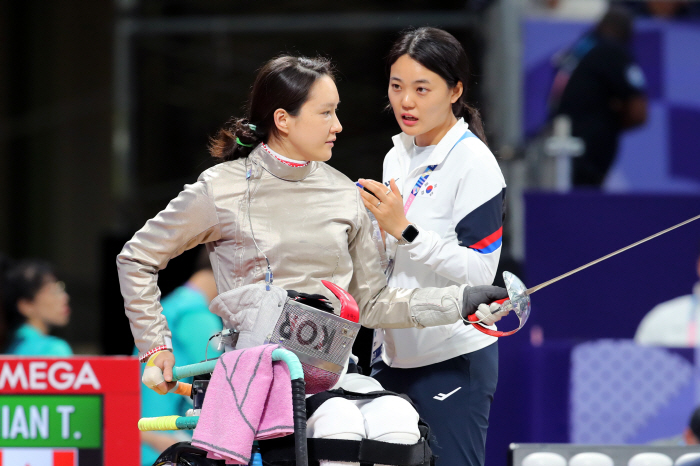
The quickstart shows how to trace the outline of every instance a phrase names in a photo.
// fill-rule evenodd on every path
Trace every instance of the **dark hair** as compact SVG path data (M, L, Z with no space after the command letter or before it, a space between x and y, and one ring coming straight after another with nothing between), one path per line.
M471 131L485 143L487 142L479 111L468 104L466 98L469 73L469 65L466 53L458 40L446 31L440 29L427 27L405 31L393 45L387 58L387 74L391 67L401 56L406 55L443 78L450 89L454 88L458 82L462 82L463 88L462 96L452 105L453 114L458 118L464 117L470 127Z
M333 78L333 70L330 60L322 57L313 58L289 56L280 56L269 61L260 69L253 84L247 107L247 116L243 118L231 118L210 142L210 152L213 157L228 161L248 156L254 147L261 142L267 142L272 134L278 134L274 121L274 112L281 108L296 117L302 105L308 100L310 90L315 81L324 75Z
M1 287L2 295L2 305L5 316L7 337L11 336L15 330L25 322L26 318L19 313L18 302L23 299L32 301L44 285L57 279L52 266L47 262L39 260L24 260L14 264L6 265L7 270L4 274Z
M596 25L594 29L597 34L601 36L611 38L622 42L627 43L631 40L633 31L633 16L624 6L612 6Z
M700 440L700 407L697 407L693 412L689 421L689 425L688 426L697 439Z

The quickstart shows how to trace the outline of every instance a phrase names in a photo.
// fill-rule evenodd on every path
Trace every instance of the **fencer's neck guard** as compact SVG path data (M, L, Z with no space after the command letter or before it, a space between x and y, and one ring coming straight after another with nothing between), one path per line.
M252 163L261 167L266 171L277 178L287 181L301 181L311 174L317 168L318 163L313 161L301 167L293 167L288 165L277 159L263 149L262 145L258 145L251 153L249 157Z

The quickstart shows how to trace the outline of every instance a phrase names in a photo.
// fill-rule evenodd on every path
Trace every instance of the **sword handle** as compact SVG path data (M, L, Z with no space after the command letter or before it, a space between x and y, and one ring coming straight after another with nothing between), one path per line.
M518 330L507 332L499 331L495 331L484 327L479 323L476 322L480 319L474 314L472 314L467 317L467 320L471 322L473 327L477 330L487 335L497 337L501 337L510 335L516 332ZM503 299L494 301L492 304L495 303L502 304L509 300L509 298L505 298Z

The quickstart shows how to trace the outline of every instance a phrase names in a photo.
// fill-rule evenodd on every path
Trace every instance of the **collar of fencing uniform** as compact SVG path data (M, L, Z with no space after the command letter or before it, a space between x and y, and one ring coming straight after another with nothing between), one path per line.
M278 159L271 154L264 150L261 143L252 151L249 157L253 163L259 165L265 170L277 178L287 181L301 181L311 174L318 166L317 162L310 162L305 165L297 167L291 166Z

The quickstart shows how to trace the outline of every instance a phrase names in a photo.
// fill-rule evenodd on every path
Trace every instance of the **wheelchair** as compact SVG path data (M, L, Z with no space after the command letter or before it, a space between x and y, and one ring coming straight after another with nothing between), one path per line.
M354 393L342 389L326 390L340 377L342 366L349 356L359 323L359 312L356 304L350 295L335 284L323 281L324 285L341 300L340 316L334 315L321 295L305 295L291 291L269 339L281 345L272 352L272 360L284 362L289 368L291 380L293 420L293 435L254 442L250 466L318 466L320 461L359 462L364 466L374 464L404 466L431 466L435 459L429 446L430 432L426 423L419 422L420 441L412 446L368 439L350 440L319 438L307 438L307 418L329 398L338 397L361 401L389 395L397 395L412 404L408 397L385 391ZM138 426L141 431L194 429L199 419L198 412L206 395L207 382L196 378L212 373L217 363L216 359L195 364L173 368L173 381L194 377L193 385L181 383L176 393L192 397L194 408L185 416L169 416L141 419ZM206 458L206 452L185 441L172 446L160 455L154 466L223 466L225 461ZM295 327L301 333L307 318L315 324L306 328L311 335L299 333L295 338L289 338L291 321L303 322ZM319 367L314 365L321 359L324 369L331 367L331 372L322 369L320 378L326 385L319 384ZM323 332L316 330L317 323Z

